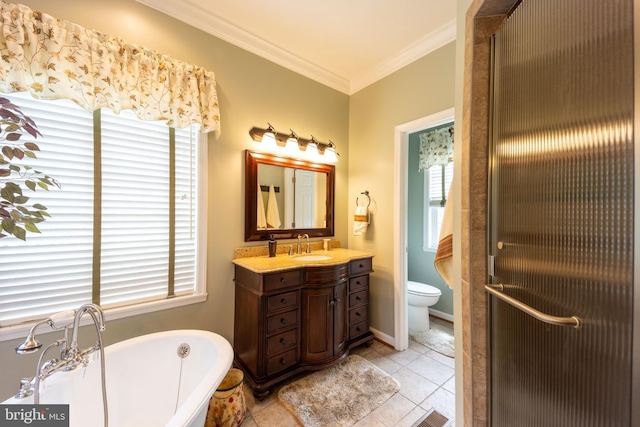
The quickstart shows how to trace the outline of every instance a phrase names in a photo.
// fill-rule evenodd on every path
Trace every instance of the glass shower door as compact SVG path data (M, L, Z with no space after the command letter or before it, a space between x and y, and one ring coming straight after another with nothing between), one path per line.
M487 286L490 307L491 397L492 426L545 426L582 427L631 426L633 279L633 1L569 0L524 0L495 35L494 48L492 140L490 174L490 256L491 284Z

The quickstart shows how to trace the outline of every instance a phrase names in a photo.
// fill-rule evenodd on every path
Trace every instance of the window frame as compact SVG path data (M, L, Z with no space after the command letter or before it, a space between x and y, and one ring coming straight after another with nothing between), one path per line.
M196 142L198 150L197 163L197 206L196 217L198 236L203 236L197 239L195 265L195 281L193 293L186 295L178 295L167 298L104 309L106 321L116 320L189 305L207 301L207 244L206 240L207 230L206 212L207 208L207 186L208 180L207 165L208 134L198 133ZM38 321L28 321L22 323L0 327L0 342L18 338L23 338ZM86 317L81 320L81 325L89 324L91 319ZM39 333L46 333L53 332L43 328Z
M431 198L430 183L432 170L435 168L442 171L442 179L445 184L445 204L447 201L448 193L453 176L453 171L448 175L445 169L450 166L453 168L453 162L449 162L443 170L442 165L434 165L427 169L423 170L424 174L423 199L423 251L436 253L439 239L439 227L436 227L438 231L432 230L433 215L443 215L444 211L444 205L435 204L441 202ZM448 183L446 177L451 177ZM435 245L429 245L433 241ZM436 234L433 237L432 232Z

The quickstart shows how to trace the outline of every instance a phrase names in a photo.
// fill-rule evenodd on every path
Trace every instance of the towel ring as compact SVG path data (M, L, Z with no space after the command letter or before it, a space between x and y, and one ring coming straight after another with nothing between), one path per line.
M360 193L361 194L366 196L367 198L367 208L370 206L371 200L369 196L369 193L366 189L365 191ZM358 200L359 198L358 196L356 199L356 206L359 206Z

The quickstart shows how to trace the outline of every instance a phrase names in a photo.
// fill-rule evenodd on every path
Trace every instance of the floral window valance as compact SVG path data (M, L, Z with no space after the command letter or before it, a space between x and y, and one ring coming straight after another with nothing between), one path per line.
M419 159L419 170L427 169L434 165L446 165L453 160L454 125L428 130L419 135L420 142Z
M193 124L200 124L202 132L220 131L219 108L214 74L202 68L179 61L150 49L128 43L122 39L84 28L78 25L32 10L25 6L0 1L0 92L28 91L37 99L53 99L68 98L89 111L106 106L118 114L122 109L132 109L141 120L163 120L170 126L180 128Z

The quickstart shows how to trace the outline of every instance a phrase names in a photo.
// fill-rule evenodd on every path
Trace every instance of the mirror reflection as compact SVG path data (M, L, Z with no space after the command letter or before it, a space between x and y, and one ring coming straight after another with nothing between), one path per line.
M276 239L294 238L299 234L307 233L310 237L333 236L333 220L335 169L334 165L312 163L280 156L254 152L246 150L245 228L245 241L264 240L273 234Z
M326 173L317 172L298 167L284 167L266 164L259 164L257 177L259 188L256 226L258 230L272 229L321 228L326 228Z

